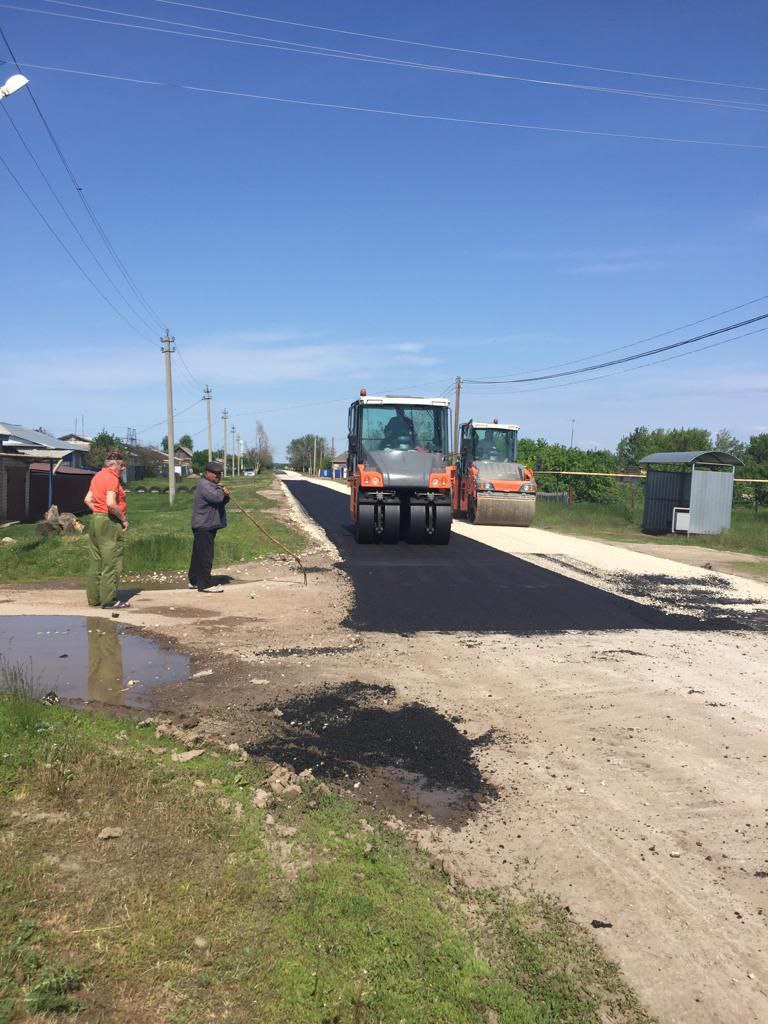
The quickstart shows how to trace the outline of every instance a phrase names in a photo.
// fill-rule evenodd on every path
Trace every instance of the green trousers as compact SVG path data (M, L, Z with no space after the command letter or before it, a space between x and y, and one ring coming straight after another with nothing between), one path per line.
M117 601L119 580L122 569L124 546L124 534L120 523L106 515L92 514L89 518L89 550L90 558L87 585L87 603L92 606L106 606Z

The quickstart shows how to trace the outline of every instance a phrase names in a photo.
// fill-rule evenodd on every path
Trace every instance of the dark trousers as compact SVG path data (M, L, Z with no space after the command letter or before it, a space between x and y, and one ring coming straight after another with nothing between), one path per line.
M190 566L188 576L190 584L200 590L211 587L211 573L213 562L215 537L218 529L192 528L194 536Z

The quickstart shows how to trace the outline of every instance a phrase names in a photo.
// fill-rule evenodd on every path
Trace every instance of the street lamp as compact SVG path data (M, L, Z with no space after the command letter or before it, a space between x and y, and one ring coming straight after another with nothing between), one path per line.
M3 99L29 84L29 80L23 75L17 74L11 76L0 88L0 99Z

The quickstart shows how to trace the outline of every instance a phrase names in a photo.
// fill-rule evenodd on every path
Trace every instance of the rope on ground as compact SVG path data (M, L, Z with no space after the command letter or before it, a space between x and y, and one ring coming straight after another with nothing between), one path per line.
M304 586L308 584L306 570L301 561L297 553L293 552L284 544L276 538L252 516L250 512L244 508L230 495L231 503L253 523L267 538L293 558L295 560L303 574Z

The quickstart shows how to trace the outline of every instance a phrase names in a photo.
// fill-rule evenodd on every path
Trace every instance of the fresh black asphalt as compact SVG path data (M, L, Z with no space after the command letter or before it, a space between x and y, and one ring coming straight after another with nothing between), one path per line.
M718 628L704 619L664 612L574 580L454 533L447 546L411 545L358 545L354 536L347 495L310 482L293 480L284 482L313 519L323 528L342 556L342 567L354 584L357 600L346 624L358 630L397 633L424 631L498 632L521 635L578 631Z

